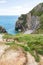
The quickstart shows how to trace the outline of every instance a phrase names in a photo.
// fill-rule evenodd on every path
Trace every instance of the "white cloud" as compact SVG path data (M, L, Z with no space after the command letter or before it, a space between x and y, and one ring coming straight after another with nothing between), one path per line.
M16 6L4 8L0 8L0 15L19 15L28 13L31 9L32 11L32 7L33 8L38 4L33 4L35 5L25 6Z
M8 1L6 0L0 0L1 5L2 3L6 3Z
M19 15L27 13L31 10L27 7L16 6L16 7L4 8L6 9L2 8L4 9L0 9L0 15Z
M0 0L0 4L4 3L5 4L5 7L2 7L0 8L0 15L21 15L22 14L28 13L30 10L32 10L33 7L35 7L36 5L41 2L41 0L39 1L38 0L35 0L39 2L32 2L28 4L24 4L24 5L18 5L18 6L16 6L14 5L13 7L10 7L11 4L9 3L9 6L6 7L6 4L5 3L7 3L8 2L8 0ZM43 0L42 1L43 1Z

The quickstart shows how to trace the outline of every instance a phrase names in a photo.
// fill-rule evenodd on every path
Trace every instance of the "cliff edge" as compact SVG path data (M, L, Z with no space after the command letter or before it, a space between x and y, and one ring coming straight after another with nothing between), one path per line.
M17 31L24 32L29 30L33 30L32 34L33 33L43 33L43 3L40 3L40 4L33 8L30 12L26 14L22 14L18 19L15 26L15 30Z

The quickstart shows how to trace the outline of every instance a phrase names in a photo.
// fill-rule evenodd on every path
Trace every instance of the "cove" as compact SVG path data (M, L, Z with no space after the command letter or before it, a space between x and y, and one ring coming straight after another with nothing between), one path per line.
M17 32L15 30L15 24L18 18L18 16L0 16L0 26L4 27L8 33L9 34L16 34Z

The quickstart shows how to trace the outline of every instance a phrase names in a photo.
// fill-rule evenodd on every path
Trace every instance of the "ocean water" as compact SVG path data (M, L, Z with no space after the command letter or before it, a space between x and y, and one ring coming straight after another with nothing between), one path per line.
M18 18L18 16L0 16L0 26L4 27L9 34L16 34L15 28L15 24Z

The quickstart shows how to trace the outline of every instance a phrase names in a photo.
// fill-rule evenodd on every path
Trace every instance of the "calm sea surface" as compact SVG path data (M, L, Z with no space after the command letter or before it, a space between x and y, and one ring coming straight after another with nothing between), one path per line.
M15 28L15 24L18 18L18 16L0 16L0 26L4 27L9 34L16 34Z

